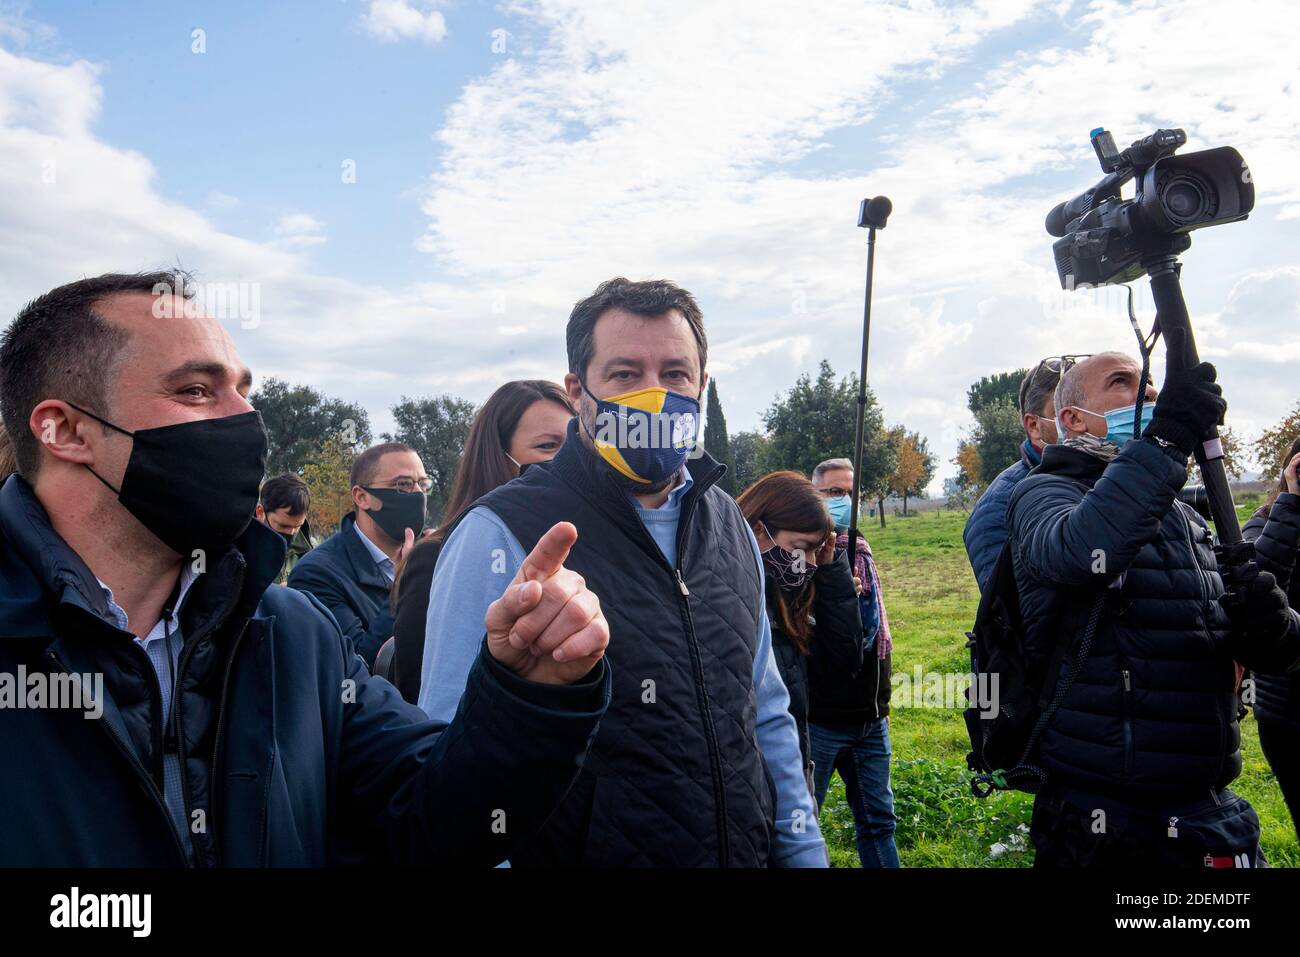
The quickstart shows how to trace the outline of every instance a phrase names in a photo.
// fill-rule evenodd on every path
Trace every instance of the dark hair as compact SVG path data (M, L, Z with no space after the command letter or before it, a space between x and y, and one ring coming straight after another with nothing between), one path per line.
M386 442L370 447L359 454L353 461L350 474L350 486L364 486L373 480L378 467L379 461L384 455L394 452L415 452L409 445L399 442Z
M1019 391L1019 410L1022 415L1026 414L1041 415L1048 399L1053 397L1061 377L1060 373L1049 369L1044 362L1040 363L1028 372L1022 381Z
M598 320L610 308L620 308L640 316L655 317L674 310L680 313L690 326L698 347L701 374L705 368L707 355L707 339L703 326L702 313L695 299L689 292L666 280L657 280L634 282L622 277L616 277L600 284L592 294L575 305L568 320L566 338L569 371L584 379L594 352L594 331Z
M1281 493L1288 490L1284 476L1279 476L1278 481L1270 491L1264 507L1270 508ZM1286 466L1295 455L1300 454L1300 435L1291 444L1288 450L1282 457L1280 468L1284 470Z
M501 385L474 415L442 514L444 518L432 535L417 540L416 545L396 569L390 595L390 603L395 612L404 567L417 549L432 546L441 547L449 530L463 511L471 507L482 495L516 478L518 469L506 455L523 414L537 401L550 401L559 404L571 415L575 413L567 394L555 383L544 380L514 380Z
M761 522L770 536L781 530L829 536L834 530L834 523L821 496L802 473L794 471L777 471L764 476L746 488L736 501L747 522L754 528ZM789 598L781 589L770 589L769 594L773 595L779 625L801 654L807 654L812 630L808 621L815 594L815 585L811 580L798 592Z
M264 510L269 513L286 508L291 515L305 514L310 506L310 497L307 485L301 477L293 473L285 473L265 481L260 492L260 502Z
M458 515L483 495L516 477L518 470L506 454L522 416L536 401L551 401L561 405L573 416L574 411L567 395L557 384L544 380L515 380L500 386L476 413L469 429L464 450L459 462L443 512L444 520L430 538L440 543Z
M133 293L159 294L162 290L190 299L193 294L189 273L179 270L126 274L107 274L62 285L27 303L0 337L0 416L11 441L18 471L29 479L35 475L40 465L40 444L28 425L32 410L44 400L54 398L73 402L111 419L107 392L131 335L95 311L96 304L112 296Z

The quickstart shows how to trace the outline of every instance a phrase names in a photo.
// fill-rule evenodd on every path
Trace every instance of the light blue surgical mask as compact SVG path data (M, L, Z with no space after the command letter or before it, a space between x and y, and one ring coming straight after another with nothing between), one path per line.
M847 530L851 516L852 500L848 494L826 499L825 503L838 531Z
M1102 418L1108 423L1105 439L1120 447L1134 438L1134 418L1136 410L1136 403L1127 406L1107 411L1105 414L1093 412L1078 406L1068 406L1084 413ZM1143 432L1152 419L1154 411L1154 402L1143 402L1141 428ZM1058 417L1058 434L1062 436L1069 435Z

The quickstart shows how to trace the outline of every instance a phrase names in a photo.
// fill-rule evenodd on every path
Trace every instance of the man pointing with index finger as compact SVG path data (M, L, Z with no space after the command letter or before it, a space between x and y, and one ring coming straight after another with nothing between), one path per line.
M524 561L504 595L490 606L485 617L488 650L496 659L522 677L544 684L568 684L586 675L603 656L609 640L609 630L596 595L585 588L584 578L562 566L578 534L573 524L560 521L547 532Z
M785 686L773 656L759 547L735 502L716 483L726 470L698 444L700 398L707 387L706 342L700 309L689 293L669 282L613 279L574 307L567 328L569 397L579 411L557 456L484 496L451 524L432 580L419 702L430 716L446 720L464 705L481 635L474 623L487 610L489 649L532 681L570 680L585 670L593 648L608 628L613 698L575 786L538 833L509 857L513 867L824 867L828 864ZM488 608L504 594L537 605L509 626Z

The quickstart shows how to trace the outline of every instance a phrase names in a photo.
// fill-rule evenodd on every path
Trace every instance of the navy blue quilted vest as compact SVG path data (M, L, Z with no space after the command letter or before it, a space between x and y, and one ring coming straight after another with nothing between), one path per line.
M753 671L763 589L747 528L735 501L714 485L726 469L706 454L687 463L694 484L682 498L677 568L670 566L609 468L577 437L573 420L566 442L552 463L531 466L524 475L478 500L503 520L527 552L556 521L572 521L580 535L565 566L580 573L600 599L612 633L607 655L613 674L613 699L575 787L535 840L511 858L514 866L765 866L774 836L775 789L757 744Z

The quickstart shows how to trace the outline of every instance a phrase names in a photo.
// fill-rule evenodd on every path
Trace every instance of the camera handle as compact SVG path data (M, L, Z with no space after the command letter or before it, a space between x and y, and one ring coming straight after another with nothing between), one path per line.
M1180 281L1180 264L1176 255L1167 252L1144 262L1149 275L1157 316L1157 322L1166 342L1167 369L1182 370L1198 364L1199 358ZM1219 542L1225 545L1235 545L1243 540L1223 460L1222 444L1216 427L1195 451L1195 458L1200 467Z

